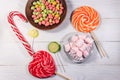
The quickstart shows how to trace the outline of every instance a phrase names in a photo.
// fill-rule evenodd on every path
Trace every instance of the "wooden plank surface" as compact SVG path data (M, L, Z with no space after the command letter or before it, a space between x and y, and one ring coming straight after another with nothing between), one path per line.
M57 28L53 30L45 31L39 30L39 37L34 40L34 46L33 44L34 51L36 51L42 49L47 50L47 46L50 41L56 41L60 42L65 35L71 32L76 32L73 28L69 20L72 11L76 8L83 5L87 5L92 7L97 10L101 18L101 22L98 28L94 31L97 37L101 43L106 52L107 52L108 56L107 58L101 58L95 48L95 52L90 56L89 60L84 63L80 64L74 64L67 62L61 55L63 54L60 52L58 53L65 69L65 73L62 69L61 71L62 66L57 62L55 54L51 54L53 57L57 66L57 71L69 77L73 80L119 80L120 78L120 50L120 22L120 8L119 10L120 4L120 0L99 0L101 1L93 0L66 0L68 11L67 10L67 15L63 23ZM14 34L9 26L8 22L7 21L7 16L10 11L15 10L19 11L24 14L26 13L24 12L26 3L29 0L0 0L0 7L1 5L0 12L1 10L0 17L0 80L45 80L43 79L39 79L31 76L27 71L27 64L30 62L31 58L27 53L26 51ZM22 33L30 44L32 45L32 43L33 39L32 39L27 35L27 31L31 28L34 28L28 23L24 23L21 21L16 17L15 16L15 20L17 25ZM63 79L57 76L55 76L50 78L44 79L47 80L61 80Z

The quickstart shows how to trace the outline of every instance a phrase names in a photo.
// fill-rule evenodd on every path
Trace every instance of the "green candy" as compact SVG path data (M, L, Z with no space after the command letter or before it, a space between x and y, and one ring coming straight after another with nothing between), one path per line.
M33 2L33 5L36 5L37 3L38 2Z
M47 10L45 8L44 13L47 13Z
M41 4L40 1L37 1L37 4L40 5Z
M45 8L45 6L43 4L41 7L41 10L44 10Z
M52 0L48 0L48 3L52 2L50 1Z
M56 0L51 0L49 1L54 2Z
M44 18L48 15L44 13L43 16Z
M36 12L33 12L33 15L36 15Z
M45 12L41 12L43 16L44 13Z
M40 21L38 20L34 20L35 23L38 23Z
M40 12L36 12L35 15L38 15L39 13Z
M41 2L41 0L38 1Z
M32 5L31 10L34 10L36 8L33 6Z
M43 18L44 21L45 19L45 17L41 17Z
M53 13L50 9L49 11L48 9L49 13Z

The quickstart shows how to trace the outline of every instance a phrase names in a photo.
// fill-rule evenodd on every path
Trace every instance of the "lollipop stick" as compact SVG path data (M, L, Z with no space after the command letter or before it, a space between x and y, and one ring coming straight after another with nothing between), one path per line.
M62 68L65 73L65 69L63 64L61 60L59 55L57 54L56 54L60 62Z
M34 39L33 37L32 42L31 48L33 49L34 45Z
M70 79L63 75L59 73L55 72L55 74L65 79L66 80L70 80Z
M90 32L90 33L94 40L97 48L101 56L101 57L105 57L106 55L104 54L106 54L103 48L97 39L94 33L92 32Z
M59 66L57 66L61 69L59 70L62 71L62 68L60 66L59 61L55 53L55 56L57 63Z

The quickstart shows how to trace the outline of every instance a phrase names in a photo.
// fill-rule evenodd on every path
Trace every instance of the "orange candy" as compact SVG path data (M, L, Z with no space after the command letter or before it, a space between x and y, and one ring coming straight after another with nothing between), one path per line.
M77 31L82 32L89 32L95 29L96 29L97 25L98 27L99 21L99 16L97 12L92 8L87 6L83 6L81 7L80 7L73 11L72 15L71 16L71 21L73 26Z

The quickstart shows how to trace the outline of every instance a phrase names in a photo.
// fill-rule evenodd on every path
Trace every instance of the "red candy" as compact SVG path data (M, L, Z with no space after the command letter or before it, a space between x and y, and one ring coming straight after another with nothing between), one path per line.
M55 74L55 69L56 71L55 65L53 59L50 55L50 54L45 51L39 51L34 54L33 55L33 60L29 63L28 68L29 71L32 75L36 77L43 78L49 77Z

